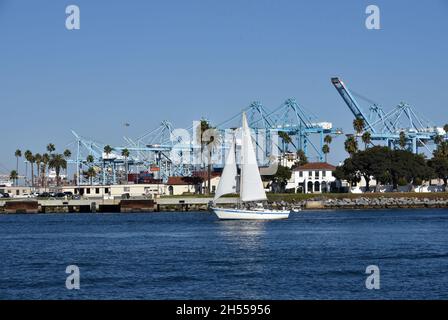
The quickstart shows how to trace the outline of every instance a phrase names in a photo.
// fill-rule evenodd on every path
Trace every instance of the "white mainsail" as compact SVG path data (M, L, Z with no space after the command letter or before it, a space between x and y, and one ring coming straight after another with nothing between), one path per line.
M241 159L241 172L240 193L240 197L243 202L267 200L266 194L263 185L260 174L250 131L247 121L246 113L243 111L242 122L242 136Z
M226 158L225 164L220 181L219 182L213 201L215 201L220 197L226 194L236 193L237 179L236 181L237 174L237 170L235 154L235 141L233 140L230 148L229 153Z

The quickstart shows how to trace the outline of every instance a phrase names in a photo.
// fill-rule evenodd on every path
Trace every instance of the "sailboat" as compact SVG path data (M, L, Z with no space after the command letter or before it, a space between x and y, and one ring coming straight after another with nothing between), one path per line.
M257 162L249 126L248 126L246 114L243 111L242 118L242 129L241 154L239 184L239 190L240 200L236 208L223 208L215 207L216 201L222 196L226 194L232 194L237 192L238 175L237 170L235 147L236 143L233 139L225 164L221 178L216 191L211 209L220 219L243 219L264 220L285 219L289 217L289 211L283 210L273 210L264 208L261 202L267 200ZM251 208L247 207L247 203L256 203L255 207Z

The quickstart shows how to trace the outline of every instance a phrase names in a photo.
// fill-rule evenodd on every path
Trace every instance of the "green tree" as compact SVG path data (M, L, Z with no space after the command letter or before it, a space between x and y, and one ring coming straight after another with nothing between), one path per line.
M415 179L419 179L426 180L430 179L434 174L433 170L429 166L423 155L417 154L417 155L407 150L392 150L391 155L390 174L392 182L393 188L396 191L400 182L405 180L409 183L413 183Z
M41 173L41 184L45 189L47 185L47 183L46 170L48 166L50 160L50 156L48 153L44 153L42 156Z
M130 154L129 150L126 148L122 150L121 154L125 159L125 169L126 179L126 183L128 180L128 158Z
M106 160L109 160L109 156L114 150L110 145L106 145L103 150L104 154L105 152L106 157L103 157L103 169L102 167L103 175L103 184L105 184L106 164Z
M103 150L106 155L106 158L110 157L109 156L114 150L110 145L106 145L104 148L104 150Z
M97 173L95 169L93 167L89 167L87 171L84 172L84 174L89 180L90 185L93 185L93 178L96 177Z
M205 162L203 156L205 150L206 150L207 168L207 178L206 193L210 194L211 189L210 184L211 186L211 182L212 156L213 152L220 144L220 137L218 132L215 127L211 126L208 120L202 119L200 122L200 126L197 135L197 140L200 144L201 148L201 159L203 163Z
M90 167L91 165L94 161L94 159L93 155L88 155L86 158L87 164L88 162Z
M295 166L293 167L301 166L308 163L308 159L305 153L302 149L298 149L300 150L297 150L297 157L298 159L297 166Z
M358 143L354 136L348 136L344 144L345 149L347 153L351 156L353 156L358 150Z
M446 190L448 186L448 158L440 157L434 157L428 161L430 167L434 170L435 174L436 177L443 180L444 185L445 189Z
M32 156L32 152L30 150L26 150L24 153L24 156L26 161L25 166L26 164L25 175L25 180L27 180L28 174L28 164L29 162L31 166L31 164L30 160ZM31 172L33 169L34 168L31 168Z
M443 130L445 131L445 137L448 137L448 124L446 124L443 126Z
M399 135L399 145L402 150L404 150L407 144L407 140L406 135L404 131L401 131Z
M65 149L63 153L64 158L67 160L69 160L72 154L70 150L69 149ZM65 170L67 178L68 178L68 168L65 169Z
M36 164L37 180L39 184L40 178L40 168L42 161L42 155L38 153L37 152L34 156L34 159ZM34 178L33 180L33 187L34 185Z
M47 151L51 154L56 150L55 147L55 146L53 143L49 143L46 148Z
M324 138L324 143L329 145L332 143L332 139L333 140L331 135L326 135Z
M446 191L448 188L448 182L447 184L448 176L448 141L443 141L439 143L436 149L433 153L433 158L429 161L429 165L434 171L436 177L443 180L445 189Z
M327 156L330 151L330 148L328 144L324 144L322 148L322 152L324 153L325 157L325 162L327 162Z
M264 178L268 178L271 182L273 192L284 192L289 179L290 179L292 174L292 170L290 168L280 165L279 164L276 173L273 175L268 176L264 176Z
M366 184L366 190L369 191L370 187L370 181L373 176L377 181L377 187L379 186L378 184L387 180L390 161L389 162L390 154L390 149L386 147L377 146L360 151L353 155L352 160L353 167L355 168L364 179Z
M288 145L291 143L296 150L296 147L289 133L284 131L280 131L279 130L278 135L282 140L283 146L283 151L288 151Z
M371 133L369 131L365 131L362 136L361 138L365 146L365 149L367 149L367 147L371 142Z
M365 123L363 119L361 118L357 118L353 120L353 127L357 135L360 135L362 131L363 132L365 125Z
M10 177L9 175L10 180L11 180L17 184L17 182L16 182L18 179L18 172L16 170L12 170L10 173Z
M336 168L333 174L336 179L341 180L345 180L349 182L350 187L355 183L359 182L361 179L361 175L354 162L352 158L348 158L344 160L343 164L337 167ZM349 188L349 193L351 190L351 188Z
M16 167L17 177L19 173L19 158L22 157L22 153L20 149L18 149L15 151L16 163ZM16 185L18 184L18 180L16 180Z
M56 178L56 186L59 186L60 180L60 173L61 169L66 169L67 167L67 161L64 156L63 154L52 154L49 163L49 168L53 169L55 170Z
M435 157L439 157L444 158L448 157L448 141L442 141L437 147L435 151L434 149L433 156Z
M443 142L444 139L443 136L439 135L435 135L433 140L436 145L441 144L439 143Z

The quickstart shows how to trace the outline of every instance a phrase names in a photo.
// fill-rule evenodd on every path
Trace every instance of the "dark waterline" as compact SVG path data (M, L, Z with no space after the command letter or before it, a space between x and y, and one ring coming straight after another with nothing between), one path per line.
M275 299L448 299L448 209L429 209L424 210L388 210L305 212L292 215L289 220L264 222L236 221L219 221L210 213L93 214L0 215L0 299ZM66 266L76 264L81 270L81 290L66 290ZM381 273L381 290L367 290L365 286L367 265L378 265Z

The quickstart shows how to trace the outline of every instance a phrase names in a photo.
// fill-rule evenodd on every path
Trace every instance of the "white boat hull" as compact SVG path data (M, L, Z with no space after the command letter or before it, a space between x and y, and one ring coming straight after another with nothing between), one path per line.
M219 219L228 220L269 220L288 219L290 211L283 210L279 210L257 209L255 210L239 209L215 208L211 208L216 215Z

